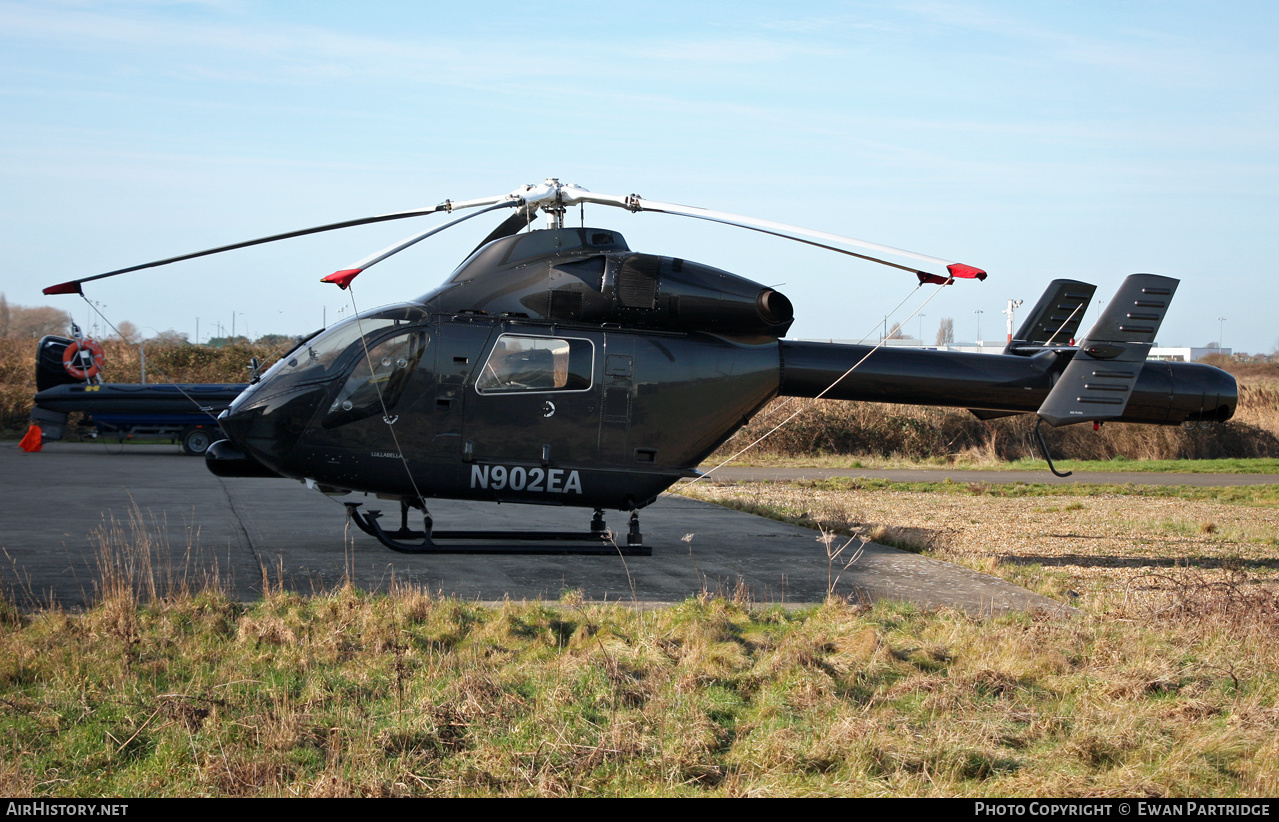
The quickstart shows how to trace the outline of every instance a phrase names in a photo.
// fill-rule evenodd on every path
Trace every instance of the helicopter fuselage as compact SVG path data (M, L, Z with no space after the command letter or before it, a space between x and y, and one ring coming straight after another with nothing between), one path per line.
M781 294L733 274L676 259L633 253L617 233L595 229L558 229L511 236L486 244L469 257L443 286L412 302L368 312L314 335L293 350L236 400L220 421L234 448L215 448L208 458L211 469L220 474L280 475L308 480L327 492L363 491L399 498L446 497L629 509L644 506L708 455L778 392L778 339L792 323L791 305Z
M206 460L221 475L293 477L334 495L360 491L408 501L440 497L631 510L645 506L696 467L776 395L957 406L992 416L1036 411L1074 354L1070 349L1045 350L1032 356L959 354L783 340L793 320L791 305L782 294L733 274L679 259L634 253L615 232L585 228L538 231L502 238L479 247L444 285L416 300L355 316L305 340L237 398L220 420L230 442L213 445ZM1229 418L1238 397L1233 378L1218 369L1195 364L1149 363L1142 367L1122 421L1169 424Z
M327 492L364 491L399 497L445 497L627 509L644 505L696 465L777 393L777 340L632 332L544 325L472 316L433 316L367 338L376 369L390 358L389 374L369 376L361 340L335 363L339 376L273 391L268 379L246 391L222 420L223 428L242 451L278 474L310 480ZM555 356L568 360L580 381L555 383ZM550 352L547 369L539 373L529 353ZM381 379L383 391L359 389ZM415 345L424 349L408 356L398 356ZM408 372L397 385L395 368Z

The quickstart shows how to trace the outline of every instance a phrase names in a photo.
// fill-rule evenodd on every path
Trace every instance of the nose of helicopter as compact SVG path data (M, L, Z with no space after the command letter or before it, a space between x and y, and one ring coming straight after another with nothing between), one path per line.
M250 425L250 416L243 413L232 413L231 408L221 412L218 417L218 423L227 439L239 448L243 449Z
M226 438L213 443L204 454L206 468L213 474L223 477L269 477L280 476L277 472L269 468L253 455L244 445L251 426L251 415L224 410L218 417L218 422Z
M297 386L284 390L274 390L265 383L246 390L219 418L219 424L240 457L256 462L276 473L287 474L291 455L295 452L299 439L325 396L326 386ZM225 458L236 459L224 447L221 452Z

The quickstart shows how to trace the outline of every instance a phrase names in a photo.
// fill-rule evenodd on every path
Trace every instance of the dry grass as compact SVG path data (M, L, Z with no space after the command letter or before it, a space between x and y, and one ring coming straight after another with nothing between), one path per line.
M1214 583L1267 591L1279 590L1279 509L1272 504L1233 504L1171 496L1145 496L1126 488L1124 494L1100 492L1088 496L1052 495L1053 486L1039 489L1044 495L1005 493L1019 487L985 483L948 487L952 493L916 489L908 484L834 481L786 483L718 483L705 481L681 487L682 493L842 534L860 533L882 544L922 552L1005 577L1046 594L1091 607L1102 613L1116 613L1132 606L1171 608L1168 597L1192 584Z
M0 431L23 429L31 409L35 392L35 366L36 350L33 341L8 338L0 338Z
M987 796L1267 796L1279 785L1279 682L1272 661L1279 650L1279 598L1248 569L1161 563L1177 553L1208 554L1216 539L1239 543L1259 536L1223 507L1170 514L1134 509L1130 516L1164 524L1146 536L1167 544L1133 552L1162 594L1135 598L1115 575L1097 577L1077 599L1083 615L1067 620L1016 615L978 619L946 608L927 613L901 604L854 605L834 599L805 611L759 610L709 595L654 612L587 602L572 591L558 604L512 602L490 609L403 586L375 596L347 587L311 597L275 590L254 604L233 603L207 575L195 586L191 574L161 569L168 549L164 525L139 516L103 527L99 601L85 612L4 610L0 636L0 793L13 796ZM1037 512L973 508L949 517L916 495L895 502L919 511L944 555L972 534L958 517L1027 519ZM888 492L836 495L808 487L809 516L872 525ZM1055 500L1031 498L1045 516L1037 525L1090 538L1088 522L1117 523L1094 501L1049 511ZM970 502L998 498L977 493L930 496ZM1027 567L1006 554L993 570Z
M820 400L808 406L782 429L772 434L750 453L766 456L846 455L896 459L962 461L971 463L998 462L1041 457L1034 435L1034 415L1025 415L982 422L965 410ZM1044 430L1055 459L1109 460L1120 456L1135 460L1279 457L1279 389L1245 387L1241 392L1241 408L1234 421L1205 427L1159 426L1111 423L1098 430L1079 425ZM763 435L807 400L778 398L706 461L715 465Z

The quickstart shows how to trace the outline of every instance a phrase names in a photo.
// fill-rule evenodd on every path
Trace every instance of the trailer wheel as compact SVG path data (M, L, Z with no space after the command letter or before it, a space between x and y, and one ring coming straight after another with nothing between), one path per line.
M182 452L187 455L202 456L213 441L213 437L207 428L191 428L183 433L181 441Z

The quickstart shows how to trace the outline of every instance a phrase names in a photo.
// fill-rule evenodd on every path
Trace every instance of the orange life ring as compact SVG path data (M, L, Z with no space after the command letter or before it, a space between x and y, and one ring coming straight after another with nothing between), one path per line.
M92 378L100 372L104 362L104 352L100 344L90 339L86 339L74 342L65 349L63 357L63 364L66 371L75 378L87 380ZM88 368L84 368L79 364L83 359L79 354L86 351L91 357L91 364Z

